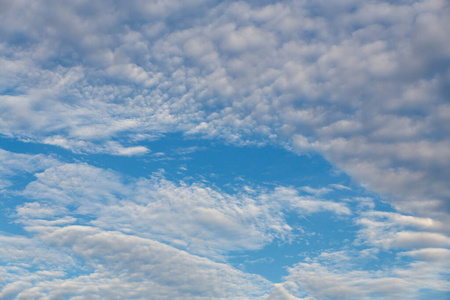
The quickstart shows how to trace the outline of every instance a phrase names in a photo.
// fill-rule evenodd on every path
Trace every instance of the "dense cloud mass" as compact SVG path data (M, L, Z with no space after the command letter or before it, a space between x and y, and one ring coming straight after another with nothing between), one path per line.
M152 2L132 1L125 4L107 0L96 4L80 1L64 4L52 1L34 2L17 1L2 4L2 117L1 132L6 135L60 146L77 151L104 152L121 155L145 153L148 149L138 145L140 134L177 131L221 137L234 142L270 141L286 143L298 151L317 150L372 189L395 196L399 208L412 212L438 212L444 208L448 211L450 140L449 113L450 39L446 31L449 26L450 9L445 1L406 1L396 4L379 1L339 1L333 4L303 1L253 4L242 2L215 3L164 1ZM114 136L123 142L113 141Z
M76 151L132 155L148 152L139 142L147 135L178 131L222 138L236 143L261 142L282 143L300 152L318 151L370 188L394 197L398 208L410 212L432 214L448 209L450 148L449 63L450 38L446 31L449 26L450 9L447 1L390 2L379 1L340 1L333 3L301 1L268 3L177 1L131 2L103 1L93 4L83 1L64 3L52 1L24 1L2 2L1 48L2 60L1 132L7 136L56 145Z
M418 293L415 274L423 272L424 288L445 291L446 281L434 274L448 274L448 266L437 263L449 257L450 187L450 3L446 0L360 1L184 1L166 0L98 1L0 1L0 134L9 140L57 146L76 154L103 154L127 157L145 155L153 151L145 144L171 133L181 133L187 138L206 138L236 145L277 145L299 154L318 152L364 187L383 196L398 212L374 212L370 204L354 218L359 228L357 242L370 248L401 249L405 256L419 261L382 272L341 270L342 259L334 259L327 269L324 255L290 267L286 282L273 287L269 299L292 299L297 289L297 297L340 298L389 297L387 279L395 293L413 297ZM12 245L57 245L70 250L82 261L97 260L87 246L94 236L102 242L95 246L110 249L110 245L133 239L137 256L131 257L126 246L99 260L95 273L70 279L67 290L60 292L57 282L44 282L37 288L30 287L34 279L19 281L3 289L0 299L8 299L9 292L22 291L21 297L64 297L82 285L90 299L104 295L123 295L114 289L121 284L139 291L138 277L146 276L148 289L160 291L152 298L203 297L260 297L267 294L269 283L218 262L230 251L261 249L275 239L290 240L293 230L283 216L285 209L301 216L324 212L345 218L355 213L346 203L324 199L319 194L306 196L292 187L279 187L253 194L242 191L233 195L201 184L182 185L154 173L151 178L126 178L115 172L80 163L66 163L52 156L17 154L0 149L0 188L14 187L14 177L21 172L37 176L23 190L12 193L30 200L8 214L38 237L18 239L2 235ZM168 250L157 264L179 260L189 268L208 270L194 278L183 278L183 290L173 291L161 283L172 276L152 269L155 262L152 256L161 246ZM188 289L204 276L213 276L221 287L214 294L211 287L197 293ZM113 278L113 254L124 263L117 267L123 278ZM64 250L57 254L65 264L75 264ZM323 289L320 277L341 290ZM133 266L138 255L146 264ZM166 223L167 217L176 220L170 227ZM80 221L83 213L94 219ZM0 275L12 272L1 267Z

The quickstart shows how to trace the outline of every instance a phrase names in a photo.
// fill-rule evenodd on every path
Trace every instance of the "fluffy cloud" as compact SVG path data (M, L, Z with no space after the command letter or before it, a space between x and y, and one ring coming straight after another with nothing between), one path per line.
M440 297L447 294L450 290L446 279L450 273L450 265L447 258L450 246L447 226L433 219L402 215L398 213L374 211L371 209L363 213L354 220L361 227L351 250L346 247L339 251L325 251L314 257L309 256L302 262L288 268L289 274L283 284L294 287L290 293L304 294L322 299L390 299L394 297L401 297L405 299L416 299L426 289L437 292L436 297Z
M257 299L266 292L270 284L259 276L246 274L227 265L214 262L154 241L111 231L103 231L96 228L79 226L69 226L42 231L39 239L49 246L58 249L61 254L69 253L84 263L79 275L67 277L64 270L73 274L74 270L66 267L60 262L55 260L55 254L41 251L37 252L35 247L23 249L21 255L30 260L33 258L41 260L46 259L46 271L38 271L25 276L12 277L10 272L5 275L0 299L7 299L13 297L17 299L67 297L74 299L100 299L106 297L110 299L142 299L150 297L154 299L183 299L187 298L196 299L242 298ZM16 257L14 250L8 264L11 265ZM19 264L14 270L22 270L24 266ZM31 243L25 238L21 238L27 244ZM37 262L33 260L32 266L36 267ZM47 263L59 264L53 266Z
M448 103L450 72L449 6L445 0L402 1L394 3L390 1L288 1L251 3L227 1L129 1L125 4L108 0L95 2L22 1L0 2L0 134L13 139L55 145L79 153L104 153L124 156L141 155L151 152L142 142L172 132L182 132L186 135L219 138L239 145L274 143L299 153L317 151L369 189L385 195L399 211L408 215L367 213L358 219L360 243L385 249L404 249L406 255L415 258L429 257L448 248L448 232L445 228L449 221L450 200L450 107ZM16 218L34 232L63 224L80 224L100 227L104 230L116 230L111 215L121 222L123 232L170 243L194 252L214 256L227 251L260 248L276 237L288 237L291 230L282 217L280 205L302 215L330 211L342 216L352 215L346 204L316 198L326 194L327 190L303 189L314 196L306 196L293 189L281 188L257 195L229 195L202 185L185 186L162 179L129 179L114 173L79 164L64 165L49 158L0 152L0 187L12 187L12 174L40 172L22 195L36 200L17 207ZM376 292L383 283L380 276L393 278L394 290L414 294L414 287L390 273L384 274L331 271L319 264L307 263L291 271L292 281L308 280L308 291L328 298L326 290L314 289L315 271L344 287L337 294L361 297L364 290ZM185 210L195 214L195 220L183 214L175 228L163 228L163 220ZM289 298L287 284L274 289L273 296ZM151 214L156 225L153 232L146 231L145 216ZM66 283L75 287L82 287L85 277ZM230 224L239 227L244 234L229 233ZM371 282L357 283L357 277L372 278ZM145 223L133 223L137 216ZM418 273L425 265L417 263Z
M10 158L8 168L17 172L37 172L23 191L16 190L15 194L25 198L8 217L18 225L22 225L31 237L21 236L1 236L3 257L0 266L2 277L0 299L16 298L20 299L52 297L89 297L94 299L103 297L118 298L129 297L139 299L150 295L154 298L190 298L194 299L235 298L288 297L289 293L284 286L273 287L272 283L256 275L247 274L225 263L227 254L238 251L258 250L276 240L292 240L297 232L287 223L285 212L304 216L328 211L342 217L349 217L350 211L346 204L301 194L301 189L282 187L271 189L261 187L245 188L233 194L226 193L217 188L198 183L189 184L171 182L158 173L149 178L137 178L125 177L114 171L97 168L86 164L68 164L40 155L26 155L3 151L3 157ZM309 192L326 191L332 194L331 189L314 189L306 187ZM6 179L14 178L15 174L11 172L4 174ZM35 166L31 162L42 162Z
M17 208L17 221L23 223L30 230L35 226L47 222L87 222L102 228L159 240L204 255L215 255L231 251L260 249L275 239L289 240L294 231L285 220L284 213L293 212L299 215L308 215L321 212L329 212L345 216L351 213L346 204L317 198L310 196L301 196L297 190L284 187L277 187L272 191L259 187L260 193L240 191L235 194L228 194L214 188L199 184L174 183L157 174L150 178L124 178L115 172L97 168L84 164L64 164L59 166L46 169L44 172L36 174L37 180L28 184L22 195L38 201L25 204ZM73 211L67 211L70 206Z
M4 189L13 185L13 181L10 180L17 176L23 176L23 174L31 174L37 171L46 169L46 168L60 164L56 159L49 157L45 155L36 155L20 154L7 151L0 149L0 188Z
M448 84L449 40L447 33L449 9L444 0L425 0L406 3L339 1L331 5L324 2L284 1L271 4L236 2L182 2L162 1L145 3L135 0L125 6L107 1L91 4L80 2L65 4L18 1L3 5L0 54L3 64L0 131L6 135L61 146L74 151L103 152L118 155L134 155L148 152L144 146L136 145L130 137L136 134L154 134L177 131L223 138L238 143L272 141L301 151L318 151L371 189L392 196L398 209L432 216L443 209L448 211L448 171L444 166L449 164Z
M449 264L442 261L438 264L435 257L446 257L448 249L438 249L430 248L399 254L396 261L390 267L386 266L375 270L362 269L361 265L370 264L376 254L373 250L356 252L352 251L330 252L322 253L317 257L295 265L291 268L284 284L298 287L293 291L304 292L319 299L391 299L396 296L405 299L416 299L422 291L428 289L441 292L440 296L449 292L448 283L445 279L449 272ZM419 260L402 266L400 257L405 255L420 259Z
M397 213L393 213L370 211L363 214L356 222L363 227L359 232L359 239L365 243L386 249L394 248L395 249L413 249L431 247L450 247L449 231L446 222L441 222L433 219L402 215Z
M317 197L336 197L332 188L342 191L342 185L330 185L326 188L247 187L229 194L203 183L170 182L159 172L148 178L135 178L123 176L116 172L80 163L65 163L40 155L15 154L4 150L3 156L9 159L8 169L18 172L37 172L22 192L16 189L15 194L25 197L25 202L16 205L15 213L8 215L18 225L23 225L31 236L2 236L4 259L0 267L3 280L0 298L89 297L94 299L103 297L118 298L129 297L138 299L150 295L154 298L226 298L309 299L303 297L331 298L391 297L397 295L416 297L419 287L439 292L447 292L445 278L449 265L441 263L448 255L449 242L448 229L443 222L429 218L410 216L392 212L374 211L369 199L357 198L358 210L350 211L351 201L337 202ZM297 234L308 234L308 227L297 233L287 220L293 213L301 218L313 214L332 213L349 221L351 217L359 228L354 243L355 248L370 246L363 250L344 250L336 252L323 252L317 257L309 258L288 268L289 274L282 283L274 285L258 276L236 269L226 262L228 253L257 250L278 240L295 240ZM376 262L380 253L398 249L396 265L377 271L358 269L358 265L369 265ZM8 181L16 175L12 172L5 172L4 176ZM32 161L44 163L34 165Z

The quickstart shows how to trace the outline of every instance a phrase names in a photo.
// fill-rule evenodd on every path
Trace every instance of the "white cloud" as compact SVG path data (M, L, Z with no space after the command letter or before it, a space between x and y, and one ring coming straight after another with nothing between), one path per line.
M79 152L103 152L115 155L138 155L148 151L140 145L120 145L112 140L118 137L125 140L133 136L177 131L223 138L236 143L275 141L293 146L299 151L318 151L370 188L393 197L397 208L410 212L428 215L448 210L448 172L443 166L448 165L449 149L446 93L450 42L446 35L448 9L443 0L427 0L407 3L357 2L316 3L287 1L274 4L186 2L182 4L169 1L146 3L137 1L117 9L107 0L93 4L69 3L56 5L49 10L42 10L40 1L31 6L22 2L6 5L3 14L1 55L7 76L0 77L7 93L2 96L0 132L12 137L23 137L60 146ZM180 13L191 16L176 23Z
M424 249L415 250L404 252L404 254L412 257L418 259L428 262L441 264L446 265L450 264L450 249L440 248L422 248Z
M171 182L157 174L148 179L124 178L117 173L83 164L64 164L35 175L38 179L28 184L22 195L40 202L23 204L17 208L17 221L26 225L29 231L36 226L43 226L49 222L66 223L74 222L75 218L80 222L86 222L102 228L159 240L195 253L214 257L231 251L260 249L275 239L290 240L293 230L284 219L284 213L290 211L300 215L307 215L327 211L344 216L352 214L346 204L319 199L312 196L300 196L296 189L279 187L272 191L259 187L258 192L241 190L232 195L200 183L188 184ZM60 219L64 214L71 217ZM41 216L47 221L41 221ZM68 207L73 207L69 212Z
M327 211L346 216L350 211L344 204L302 195L293 188L278 187L273 190L261 187L242 189L232 194L198 183L191 184L170 182L158 173L149 178L135 178L125 177L111 170L105 170L85 164L67 164L39 155L24 155L3 151L3 155L8 159L10 168L22 172L38 172L20 195L34 201L17 204L14 214L9 216L15 224L22 225L31 237L2 237L4 264L0 269L3 279L0 299L15 298L19 299L53 297L89 297L93 299L109 296L119 298L127 297L140 298L150 295L154 298L235 298L258 299L269 294L273 284L258 276L245 273L219 261L225 261L226 255L234 251L258 250L277 239L288 240L292 238L293 230L284 218L284 212L292 211L300 215L307 215ZM291 289L283 285L274 289L270 295L288 298ZM9 179L15 173L7 172L4 178ZM33 161L42 163L33 167Z
M300 189L310 194L317 195L315 196L320 196L328 193L332 191L331 189L327 188L321 188L317 189L309 187L310 186L305 186Z
M365 251L357 252L346 251L340 252L323 253L317 257L306 262L299 263L288 269L289 273L284 284L298 284L297 291L304 291L310 296L320 299L390 299L398 297L405 299L416 299L422 289L430 289L439 292L443 295L449 291L448 283L444 278L449 271L448 265L414 262L403 266L397 262L385 267L374 270L365 270L359 267L362 264L367 264L373 257L365 255ZM429 253L445 255L442 249L426 249L406 253L404 254L423 259Z
M113 138L178 131L225 138L235 143L260 142L266 140L291 144L300 151L317 150L373 190L392 196L398 209L428 215L447 209L449 171L444 168L449 159L448 120L443 113L449 109L446 100L450 40L446 35L448 8L443 0L428 0L406 3L360 2L317 3L286 1L268 5L242 2L210 3L135 2L109 13L114 6L108 1L91 4L70 3L54 5L49 11L40 9L45 4L38 2L31 6L19 1L4 7L1 54L7 75L1 77L6 90L15 91L1 96L2 118L0 130L4 134L62 146L75 151L104 152L116 155L135 155L147 152L143 146L112 143ZM192 17L176 23L181 12ZM298 136L304 136L303 142L299 143ZM420 205L424 198L429 205Z
M302 288L309 294L320 299L350 299L355 298L364 299L368 299L372 297L380 299L387 299L394 296L400 296L406 299L411 297L411 288L404 279L390 276L386 274L378 274L365 271L353 271L345 272L337 270L330 271L326 267L316 263L300 263L289 270L290 274L287 278L291 281L300 283Z
M35 155L27 154L20 154L0 149L0 187L4 189L13 185L11 178L16 175L21 175L24 173L33 173L37 171L45 169L55 165L61 164L54 158L39 154Z
M390 299L398 297L406 299L415 299L421 295L422 291L427 289L432 290L438 295L445 295L450 291L447 278L450 273L449 265L446 260L450 247L447 226L442 222L428 218L417 217L388 212L373 211L373 206L368 210L362 211L360 216L356 217L355 221L360 227L357 237L352 243L353 247L344 246L339 250L331 250L325 251L314 257L310 255L303 261L288 268L289 272L283 284L296 284L294 291L319 299Z
M98 299L106 297L110 299L141 299L150 297L154 299L180 299L185 298L200 299L240 298L257 299L270 287L270 283L258 276L246 274L227 265L213 262L207 259L191 255L175 248L150 240L115 232L109 232L90 227L69 226L45 231L38 238L63 254L68 253L84 261L85 265L81 275L73 275L66 277L59 271L38 272L31 276L6 277L7 281L0 295L0 299L11 297L17 299L66 297ZM44 252L30 253L24 253L27 259L34 257L42 259ZM63 265L59 265L59 270L73 271Z
M299 298L292 295L287 287L291 289L298 289L297 285L291 282L283 284L274 284L274 287L270 293L265 299L270 300L268 299L279 300L301 300L299 299L309 300L307 299L313 300L314 298L307 297L305 298Z
M412 249L432 247L449 247L450 243L449 232L445 222L438 221L433 219L403 215L395 213L370 211L362 214L356 221L362 227L359 232L359 237L360 241L386 249Z
M442 234L437 233L423 232L419 232L403 231L395 234L393 238L389 243L388 247L401 248L405 248L409 249L412 248L435 247L450 247L450 238Z
M320 212L329 211L339 215L351 215L351 210L347 207L345 203L323 200L319 198L307 196L302 196L298 195L298 191L292 188L281 187L277 187L269 197L272 198L287 208L295 211L301 215L305 215ZM313 189L307 186L299 189L309 193L313 193L319 195L330 192L330 189L326 188Z
M153 298L215 298L226 297L300 299L306 296L321 298L358 297L392 297L396 295L418 295L417 285L437 291L446 291L446 284L441 275L449 271L439 261L447 256L449 246L448 230L444 221L389 212L372 211L373 206L363 206L356 217L356 224L361 226L354 244L375 247L356 251L324 252L317 257L290 267L286 282L275 286L259 277L247 274L219 261L224 261L227 254L243 250L258 250L278 239L292 240L294 232L285 219L284 213L290 211L302 216L325 212L331 212L346 219L353 215L346 202L336 202L301 193L305 192L333 196L332 189L276 187L272 190L257 186L243 188L232 194L198 183L173 183L157 173L150 178L132 178L85 164L65 164L51 159L48 164L34 166L27 163L46 158L41 155L20 155L4 151L3 156L16 159L9 167L22 172L38 172L21 195L36 201L19 204L13 218L34 237L2 237L7 265L0 268L3 278L2 298L56 297L80 296L94 298L110 294L112 298L125 296L137 298L151 294ZM409 257L414 260L405 266L399 264L379 271L357 270L357 264L375 260L380 252L392 249L406 250L397 254L398 258ZM14 174L10 172L4 177L8 179ZM365 203L371 199L355 199Z
M75 205L75 214L83 214L92 218L91 222L97 226L159 239L181 247L189 249L195 253L212 254L218 252L243 249L257 249L269 242L276 236L282 237L289 234L290 228L283 219L281 212L270 212L270 204L244 197L228 195L201 185L177 185L162 178L132 180L129 184L125 184L118 174L85 165L64 165L59 168L49 169L37 175L38 181L30 183L26 188L25 195L39 200L49 202L55 207ZM18 209L20 213L26 208L22 207ZM166 220L173 220L169 224Z
M53 247L48 246L40 240L35 238L29 238L22 236L6 235L0 234L0 241L2 245L0 252L0 299L13 299L22 289L32 289L34 283L55 278L65 277L67 273L79 270L77 262L70 254L59 251Z
M340 190L350 190L352 189L347 186L339 184L330 184L329 186L335 189Z
M403 215L365 215L359 220L361 241L384 249L401 248L412 251L448 246L449 200L450 129L449 88L449 9L446 0L405 1L396 3L385 1L282 1L273 4L261 3L192 1L133 1L125 5L106 0L93 3L83 1L58 3L15 1L1 4L0 15L0 133L9 138L56 145L75 152L102 153L131 156L150 152L137 137L159 136L172 131L223 139L240 145L276 143L298 152L317 151L369 189L385 195ZM155 198L166 198L177 212L185 209L197 213L199 222L185 219L185 232L169 228L156 232L188 247L206 252L220 244L227 250L259 248L276 236L286 236L290 232L281 215L268 214L277 201L301 214L330 211L346 217L351 213L346 204L298 195L298 191L280 187L268 195L226 195L204 186L182 186L165 181L133 180L131 184L116 174L81 165L60 165L48 157L20 155L1 152L0 184L3 189L12 185L11 176L17 172L36 172L46 169L27 189L25 195L40 200L34 215L30 214L32 203L21 206L17 214L29 227L41 228L56 225L48 222L76 222L71 219L39 220L35 218L63 212L66 204L76 205L78 213L94 216L106 229L109 225L108 214L117 213L127 229L142 234L138 224L129 224L131 217L161 210L161 220L173 211L165 207L147 207L149 187ZM360 296L363 289L376 291L383 282L376 274L351 272L345 275L316 267L334 282L343 283L343 289L335 292ZM373 283L356 283L358 275L374 278ZM230 224L242 229L242 235L226 231ZM198 241L190 238L199 228L202 236ZM404 282L393 280L392 284L402 286ZM214 230L206 230L204 224L210 224ZM304 266L312 272L316 266ZM70 284L82 286L81 280Z

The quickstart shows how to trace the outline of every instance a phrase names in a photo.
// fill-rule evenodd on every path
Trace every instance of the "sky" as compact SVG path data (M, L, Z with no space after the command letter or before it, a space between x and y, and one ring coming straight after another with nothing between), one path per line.
M266 299L270 300L315 299L450 299L450 17L450 3L445 0L401 1L311 0L281 1L149 0L70 0L0 0L0 299Z

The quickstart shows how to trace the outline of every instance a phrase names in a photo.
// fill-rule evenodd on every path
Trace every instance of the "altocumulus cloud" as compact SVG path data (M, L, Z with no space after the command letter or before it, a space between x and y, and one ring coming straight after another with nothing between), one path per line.
M298 151L317 150L372 189L395 196L397 206L410 212L447 210L448 187L449 139L448 72L450 39L447 34L449 10L446 1L372 2L339 1L332 5L319 1L312 3L302 1L253 4L242 2L212 2L168 1L152 2L132 1L126 4L102 0L95 5L84 2L57 3L16 1L2 4L2 116L1 131L5 135L57 145L76 151L101 152L123 155L145 153L146 149L137 145L122 146L114 137L126 144L133 135L145 132L182 132L220 137L237 143L262 141L286 143Z
M51 161L48 165L27 169L28 172L42 171L33 175L37 179L31 182L22 191L10 189L8 193L21 195L30 201L16 206L10 217L31 234L31 238L19 235L4 235L0 237L5 246L1 251L2 255L3 290L0 295L3 300L13 296L19 299L50 297L74 297L81 294L85 298L168 298L261 298L271 290L272 284L260 276L245 273L225 263L223 255L232 251L261 249L275 239L288 240L292 238L292 230L285 218L285 212L292 211L299 215L309 215L323 211L346 216L351 213L346 204L300 195L298 190L279 186L275 190L259 189L265 193L257 193L252 189L243 189L235 194L229 194L200 183L188 184L170 182L158 173L149 178L128 178L110 170L106 170L83 164L68 164L38 155L17 154L3 151L4 160L10 160L10 169L16 169L33 161ZM5 178L12 178L13 174L6 174Z
M154 298L241 298L264 297L286 299L309 296L318 298L415 297L425 289L448 292L449 265L436 263L448 257L450 198L450 83L450 4L444 0L404 1L246 1L68 1L19 1L0 1L0 134L9 140L60 147L79 157L94 155L141 157L151 153L148 142L172 133L182 133L186 139L209 139L241 146L277 145L299 154L317 152L364 187L384 197L398 212L378 212L369 198L354 198L341 201L331 198L335 189L350 190L339 182L314 188L281 186L229 193L203 182L191 183L172 181L156 173L149 177L128 177L111 170L43 154L22 154L1 150L0 186L6 199L27 199L16 203L10 200L6 214L27 231L30 237L2 235L5 246L26 251L2 265L2 297L80 297L145 297L155 290ZM328 251L289 267L284 282L275 286L261 277L243 272L226 263L226 255L232 251L258 251L276 240L292 241L296 235L286 216L289 212L301 218L318 214L332 214L336 219L349 220L359 228L352 244L357 250ZM350 261L377 256L378 251L397 251L398 259L413 260L381 271L341 268ZM47 271L33 272L33 265L52 261L45 252L25 249L51 249L62 266L77 265L77 276L69 275L50 264ZM213 276L216 280L196 291L192 287ZM22 187L15 184L22 175L35 176ZM172 276L165 271L176 268L178 273ZM21 261L37 256L26 265ZM198 269L198 275L184 270ZM159 260L152 253L162 253Z

